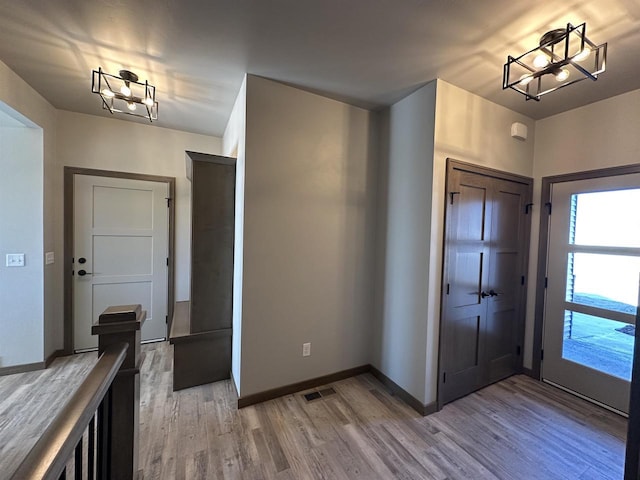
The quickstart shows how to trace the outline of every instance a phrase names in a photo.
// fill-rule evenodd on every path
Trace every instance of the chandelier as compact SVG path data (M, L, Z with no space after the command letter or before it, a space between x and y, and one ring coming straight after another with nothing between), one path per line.
M155 93L155 86L151 85L146 81L143 83L139 81L136 74L128 70L120 70L118 76L106 73L101 68L92 71L92 92L101 96L103 109L108 110L112 113L121 113L146 118L151 122L158 119L158 104Z
M542 36L537 47L517 57L508 56L507 62L504 66L503 77L503 89L510 88L524 95L526 99L539 101L541 96L585 79L597 80L599 74L605 71L607 48L607 43L596 45L586 37L586 22L576 27L570 24L565 28L551 30Z

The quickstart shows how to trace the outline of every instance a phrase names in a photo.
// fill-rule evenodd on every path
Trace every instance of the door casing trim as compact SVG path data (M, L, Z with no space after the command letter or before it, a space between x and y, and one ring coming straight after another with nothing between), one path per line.
M462 161L451 158L446 159L445 195L444 199L445 205L443 233L442 265L440 282L441 286L440 297L440 308L438 348L438 367L437 390L437 412L443 408L442 392L443 362L442 353L444 309L442 299L445 287L446 261L447 213L448 215L447 202L450 175L453 170L458 170L523 184L529 186L529 195L532 195L533 179L528 177ZM526 314L526 303L528 284L525 282L523 295L524 299L522 324L520 325L519 342L522 346L518 370L523 371L524 341ZM526 246L523 260L525 279L528 273L530 234L531 222L529 221L526 226L525 232Z
M537 270L534 321L531 376L536 379L541 380L543 338L545 299L545 281L547 274L548 243L550 212L548 208L542 208L551 201L551 188L553 184L567 182L640 173L640 164L633 164L624 166L604 168L544 177L542 178L540 204L540 216L539 233Z
M169 321L167 325L167 337L173 313L175 287L174 283L175 269L175 256L174 252L175 244L175 177L162 176L75 167L64 166L64 188L63 212L64 217L63 234L63 270L64 280L63 293L64 297L63 316L64 335L63 350L65 355L73 354L73 290L72 277L73 265L72 260L73 256L74 206L74 194L73 181L74 175L84 175L148 181L168 184L169 190L169 199L168 244L168 256L169 260L167 282L167 312Z

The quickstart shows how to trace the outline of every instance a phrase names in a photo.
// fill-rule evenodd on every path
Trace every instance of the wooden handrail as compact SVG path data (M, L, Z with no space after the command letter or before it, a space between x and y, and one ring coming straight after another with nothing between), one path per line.
M58 479L64 470L84 432L111 386L126 356L128 347L128 343L120 343L109 346L100 357L97 363L84 381L37 442L12 476L14 480L29 480Z

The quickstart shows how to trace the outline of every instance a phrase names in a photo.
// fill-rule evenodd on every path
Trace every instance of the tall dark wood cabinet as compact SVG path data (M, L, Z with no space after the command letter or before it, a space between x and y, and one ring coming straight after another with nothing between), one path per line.
M233 257L235 218L235 174L236 159L193 152L186 152L187 178L192 182L191 205L191 302L177 302L175 309L170 338L174 348L174 380L173 389L177 390L229 378L231 366L233 276Z

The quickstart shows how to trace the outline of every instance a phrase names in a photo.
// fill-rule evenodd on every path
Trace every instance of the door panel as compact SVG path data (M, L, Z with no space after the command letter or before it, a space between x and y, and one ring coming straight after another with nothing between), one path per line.
M97 347L97 338L91 334L91 326L108 306L134 304L140 304L147 312L147 317L142 329L142 340L166 339L167 292L168 220L168 210L165 198L169 196L167 183L75 174L74 179L74 270L73 290L74 304L74 350L83 350Z
M126 229L151 229L153 225L153 191L121 187L93 185L93 218L92 227L98 229L109 229L113 228Z
M451 350L451 364L452 366L451 373L455 374L478 366L479 352L478 340L480 336L480 317L472 317L457 319L452 321L451 329L455 337L464 340L455 344Z
M151 237L116 236L108 235L102 236L95 236L93 243L93 267L96 273L103 275L148 275L152 274L153 268L153 242ZM123 256L118 253L127 251L129 255Z
M456 207L453 216L455 224L456 222L457 241L461 242L468 241L484 241L486 214L486 201L487 191L485 186L481 185L465 184L465 178L468 183L470 179L463 175L457 187L459 193L453 195Z
M526 271L529 216L524 213L531 193L529 184L506 180L453 168L448 171L444 282L441 330L441 371L439 400L446 403L514 373L520 368L524 315L525 289L521 279Z
M453 227L447 237L447 246L446 261L448 274L446 279L448 293L445 306L446 320L443 324L443 359L445 380L442 385L442 394L446 401L450 401L478 388L481 384L484 373L481 361L484 357L484 338L482 334L485 328L485 298L481 297L482 287L488 283L488 271L485 266L489 251L488 244L485 240L486 225L490 225L491 207L487 202L489 188L484 179L465 172L453 171L449 199L449 215L450 223Z
M451 267L452 273L450 280L450 304L452 308L457 308L481 305L480 291L482 282L482 270L483 252L455 252Z
M493 179L494 188L492 201L493 211L491 231L491 252L489 266L489 290L491 294L487 303L487 383L492 383L513 374L517 371L521 356L521 341L525 312L524 307L526 299L524 286L522 280L526 267L525 263L527 255L525 234L530 217L524 213L529 196L529 186L519 183Z
M495 193L495 197L493 205L494 210L492 230L492 238L494 242L498 241L501 248L517 252L521 248L520 241L519 223L521 222L523 210L525 203L526 188L517 184L512 186L500 183L500 189ZM511 191L505 191L502 189L511 187Z

